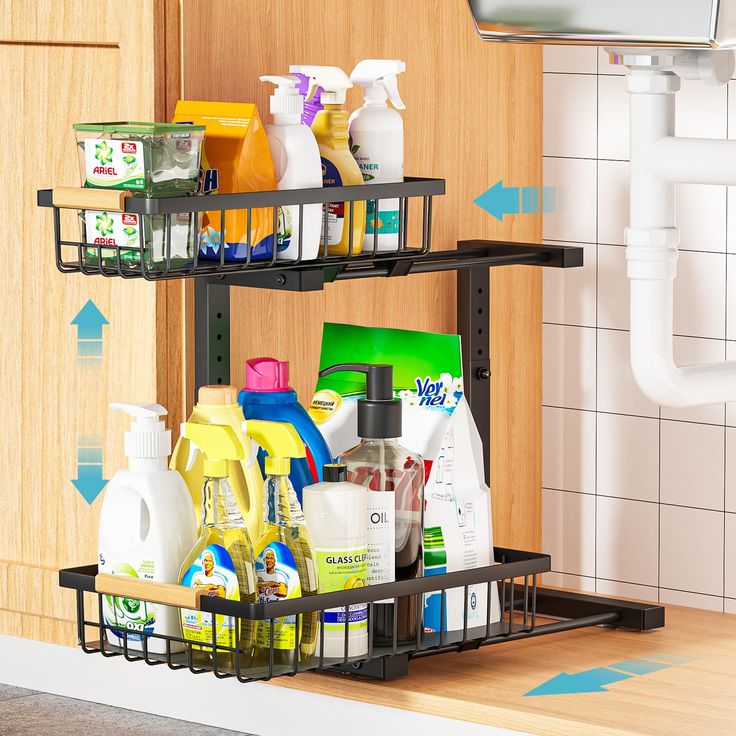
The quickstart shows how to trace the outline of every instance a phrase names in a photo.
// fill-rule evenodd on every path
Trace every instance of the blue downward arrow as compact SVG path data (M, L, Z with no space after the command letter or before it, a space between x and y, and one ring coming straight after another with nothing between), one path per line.
M94 340L101 340L103 335L102 326L110 324L92 300L90 298L72 321L71 324L77 326L78 332L78 339L83 340L87 339Z
M71 481L83 498L91 505L107 484L108 480L102 478L102 467L99 465L78 466L77 478Z
M532 696L555 695L577 693L606 692L605 686L623 680L630 679L632 675L621 673L605 668L597 668L573 674L562 673L554 677L525 694L525 696Z

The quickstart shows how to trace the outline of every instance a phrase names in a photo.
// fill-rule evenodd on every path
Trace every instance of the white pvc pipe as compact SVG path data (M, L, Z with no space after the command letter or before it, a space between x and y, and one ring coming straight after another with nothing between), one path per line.
M648 168L659 177L671 182L719 185L736 185L736 141L725 140L689 138L668 136L657 141L653 144L647 157Z
M674 407L688 407L736 400L736 361L680 367L675 364L673 353L673 292L679 236L676 226L675 180L699 181L698 175L726 173L708 152L718 150L725 161L733 161L736 154L736 142L684 140L682 144L674 138L675 94L679 88L679 79L669 71L632 69L629 79L631 114L631 189L630 226L626 233L628 273L630 279L631 359L634 375L643 393L657 404ZM678 161L666 162L665 155L677 156Z

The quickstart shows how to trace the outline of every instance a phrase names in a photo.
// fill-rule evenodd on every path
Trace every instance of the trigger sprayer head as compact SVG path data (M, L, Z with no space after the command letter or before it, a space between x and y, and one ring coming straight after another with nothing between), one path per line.
M311 100L319 86L324 90L321 96L321 104L326 105L340 105L345 103L347 90L354 85L343 70L337 67L304 65L295 70L309 77L310 81L309 89L306 99Z
M396 109L404 110L405 106L398 92L397 75L406 71L406 63L400 60L376 59L367 59L358 63L351 74L350 78L353 83L363 87L366 102L372 101L383 102L388 98Z

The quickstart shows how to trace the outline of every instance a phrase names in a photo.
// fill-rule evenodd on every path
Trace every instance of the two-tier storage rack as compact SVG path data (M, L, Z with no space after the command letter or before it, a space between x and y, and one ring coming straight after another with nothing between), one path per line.
M156 281L185 278L195 278L195 386L230 383L230 286L293 291L315 291L335 281L376 277L394 278L419 273L457 270L458 331L462 338L465 393L487 452L490 445L489 267L523 265L565 268L582 266L583 252L579 247L481 240L460 241L456 250L432 250L433 198L446 192L444 180L407 177L403 182L331 188L156 199L132 198L125 193L84 189L39 190L38 206L53 209L56 263L61 272ZM610 626L642 631L664 626L664 609L657 605L636 603L539 587L538 575L552 569L549 555L495 548L496 565L274 603L250 604L203 596L193 589L98 574L96 565L60 570L60 586L75 590L79 644L85 652L183 669L247 682L307 671L346 672L385 679L407 674L409 660L592 626ZM221 248L218 258L205 260L197 255L183 265L171 256L173 216L191 215L195 231L202 212L219 210L222 224L228 211L242 210L250 222L253 209L269 208L276 232L280 207L296 206L302 222L304 205L343 202L351 215L357 202L372 203L373 231L377 233L380 200L399 199L399 233L396 251L384 252L355 248L351 237L346 256L331 256L324 247L317 260L303 260L301 237L296 260L251 260L228 262ZM231 649L213 642L201 644L197 654L182 637L151 636L134 646L123 636L124 647L113 647L107 640L102 610L104 595L114 595L234 617L238 633L244 620L254 622L270 634L270 656L257 665L251 662L237 640ZM127 248L126 256L89 241L83 229L81 241L62 237L62 209L119 211L157 220L163 244L155 262L150 259L150 245L141 226L139 242ZM298 627L322 628L326 609L345 608L345 643L342 657L325 657L322 645L306 655L297 640L290 656L274 650L274 630L279 618L294 616ZM462 590L465 611L480 613L480 624L453 631L425 631L421 622L425 594L440 593L443 604L449 591ZM398 639L395 625L393 640L373 645L373 613L376 602L411 598L417 616L411 639ZM366 603L369 611L369 650L363 657L349 656L349 605ZM201 662L202 649L210 653L204 666ZM486 601L481 612L476 611L481 597ZM92 593L96 606L85 599Z

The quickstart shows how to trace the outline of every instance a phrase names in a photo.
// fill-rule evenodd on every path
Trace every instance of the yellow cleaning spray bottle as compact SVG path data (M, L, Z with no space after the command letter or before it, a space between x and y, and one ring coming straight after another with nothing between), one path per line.
M322 87L321 102L324 108L316 114L311 126L320 150L324 187L361 185L365 182L361 171L350 150L348 126L349 118L344 106L347 90L354 85L344 71L337 67L307 65L299 67L297 71L311 78L307 101L311 100L318 87ZM351 232L352 236L352 255L362 251L366 221L366 201L354 202L333 202L325 205L326 235L329 255L345 256L351 254ZM324 248L325 232L323 232L322 243Z
M206 595L253 604L257 601L253 546L238 503L228 480L228 461L238 461L243 459L244 448L231 427L222 425L189 422L182 424L181 433L204 454L203 468L204 482L202 493L202 528L200 537L183 563L180 574L180 585L204 590ZM217 669L236 669L236 650L242 669L250 664L255 637L255 622L228 616L214 615L200 611L181 609L181 621L184 639L192 643L191 651L193 662L200 666L212 664L215 641L217 645ZM240 621L240 630L236 632L236 621Z
M252 452L253 444L249 438L242 433L243 411L237 400L238 391L234 386L215 385L201 387L189 422L230 426L243 448L243 457L239 460L228 460L228 470L227 479L237 501L251 539L258 540L262 532L263 476ZM202 509L203 469L204 461L203 453L185 435L180 435L172 455L170 467L182 475L189 489L196 510Z
M258 598L262 604L318 594L317 568L314 549L298 499L289 478L291 457L304 457L304 445L295 431L288 452L271 452L265 459L266 479L264 489L264 532L255 549ZM313 612L276 618L258 623L254 659L254 666L268 665L271 658L275 666L293 668L297 657L297 666L309 664L315 652L318 632L318 613ZM271 430L267 422L256 422L251 420L244 423L246 433L269 452L262 429Z

